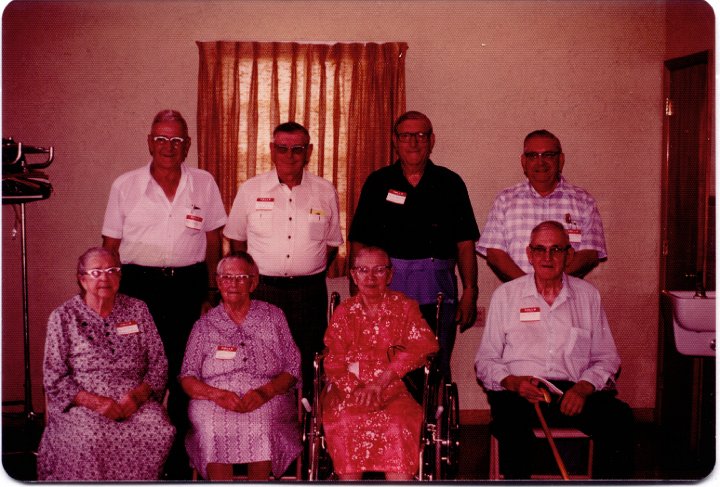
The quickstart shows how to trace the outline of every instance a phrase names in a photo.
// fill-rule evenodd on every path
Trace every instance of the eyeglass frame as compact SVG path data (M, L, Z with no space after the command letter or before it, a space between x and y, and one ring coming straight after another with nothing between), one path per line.
M121 276L121 267L117 266L114 266L103 269L95 268L97 269L90 269L82 272L79 274L90 276L91 278L96 280L101 278L103 274L110 277L117 276ZM98 275L93 275L96 273Z
M355 266L350 269L356 272L361 276L366 278L371 272L374 277L382 277L388 273L392 269L392 265L386 265L382 266L375 266L372 268L365 266Z
M432 130L427 132L406 132L396 133L397 140L401 143L410 143L413 138L415 142L419 144L422 143L429 143L432 136Z
M304 155L307 151L310 144L300 145L287 146L279 144L273 142L272 144L275 150L279 154L284 155L290 152L291 155L294 156Z
M528 245L528 248L532 254L536 257L543 257L549 254L550 258L554 259L558 257L572 249L572 245L568 245L564 247L554 245L548 248L542 245Z
M562 151L555 151L535 152L531 151L529 152L524 152L523 157L527 160L533 161L541 159L544 162L552 162L556 160L562 153Z
M226 283L235 283L248 282L252 280L253 278L257 277L257 274L229 274L223 273L216 276L217 280Z
M189 139L179 136L169 137L162 135L151 135L152 142L163 145L168 144L175 147L183 144Z

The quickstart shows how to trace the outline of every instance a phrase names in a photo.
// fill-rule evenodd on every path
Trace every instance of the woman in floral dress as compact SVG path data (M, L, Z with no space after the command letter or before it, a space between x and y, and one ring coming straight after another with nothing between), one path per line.
M231 480L233 464L248 464L248 480L267 481L271 472L277 477L282 475L302 449L295 390L300 376L300 356L282 312L279 308L264 302L249 299L258 282L258 268L248 253L240 252L220 260L217 270L217 280L222 299L221 304L199 319L194 326L189 339L180 375L181 385L190 397L189 414L191 429L186 439L186 446L192 464L206 480Z
M47 425L42 437L38 454L38 480L45 481L149 481L158 479L176 431L161 404L167 380L167 363L162 344L149 311L142 301L117 293L120 281L120 264L117 254L104 248L91 248L78 260L77 277L82 292L54 310L49 317L43 367L45 392L47 396Z
M328 349L324 362L324 367L328 382L323 395L323 422L334 470L341 480L361 480L363 472L383 472L388 480L411 480L418 469L420 432L423 415L422 408L407 391L401 377L424 364L428 355L438 350L438 343L432 331L422 317L417 302L386 288L393 276L388 255L382 249L367 246L357 253L350 273L359 290L359 294L343 302L334 313L325 336L325 343Z

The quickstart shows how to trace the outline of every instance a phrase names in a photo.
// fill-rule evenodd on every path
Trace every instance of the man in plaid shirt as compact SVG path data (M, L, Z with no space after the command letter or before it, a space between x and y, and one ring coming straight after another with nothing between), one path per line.
M605 241L602 223L595 199L585 190L568 182L561 174L565 159L559 139L547 130L536 130L525 137L521 165L528 180L501 191L496 198L475 250L487 258L487 263L504 283L533 271L525 251L531 230L539 223L548 220L560 221L568 232L571 244L575 251L574 257L568 264L566 273L581 278L607 257Z

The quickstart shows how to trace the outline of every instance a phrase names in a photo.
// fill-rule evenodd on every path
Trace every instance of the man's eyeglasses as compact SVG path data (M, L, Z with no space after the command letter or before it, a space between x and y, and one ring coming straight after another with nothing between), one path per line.
M94 279L99 279L104 273L110 277L115 276L119 276L121 271L121 267L111 267L103 269L91 269L83 272L82 274L87 275Z
M529 246L529 247L534 257L538 258L542 258L549 252L550 258L556 258L562 255L571 248L570 244L564 247L556 246L552 246L549 248L541 245L533 246Z
M233 282L247 282L256 276L255 275L249 274L219 274L217 277L219 281L224 283L229 284Z
M168 143L172 145L172 146L176 146L180 145L184 143L186 139L182 137L173 137L169 138L165 136L153 136L152 139L155 143L163 145Z
M557 157L562 153L559 151L548 151L546 152L526 152L523 154L526 159L531 161L535 161L541 158L543 162L552 162L557 159Z
M305 153L308 147L307 145L297 145L289 147L273 143L275 150L278 154L284 155L288 153L288 150L294 156L306 154Z
M431 136L431 132L405 132L397 134L398 140L403 143L408 143L413 140L419 143L425 143L429 141Z
M352 270L362 277L366 277L370 273L372 272L373 276L377 277L381 277L387 274L391 267L388 265L383 266L376 266L371 268L366 266L353 267Z

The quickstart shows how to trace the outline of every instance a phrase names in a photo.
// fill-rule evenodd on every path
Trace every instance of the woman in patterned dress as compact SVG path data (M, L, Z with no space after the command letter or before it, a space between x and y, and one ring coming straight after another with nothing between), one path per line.
M220 260L217 269L217 281L223 302L197 321L190 335L180 375L181 385L190 397L189 414L191 428L186 439L186 446L192 464L206 480L231 480L233 464L248 464L248 480L268 480L271 471L276 478L282 475L302 449L295 390L300 374L300 356L282 312L279 308L264 302L249 299L258 282L258 269L250 254L239 252Z
M45 481L112 481L125 480L146 481L158 479L175 433L161 404L167 380L167 363L162 344L150 313L143 302L118 293L120 278L120 263L117 254L104 248L91 248L79 258L76 275L82 292L52 312L48 322L43 369L45 391L47 398L47 426L42 437L38 454L38 479Z
M408 372L423 365L428 355L438 350L438 343L432 331L422 317L417 302L386 288L393 276L388 254L376 247L365 247L356 254L351 273L360 293L341 304L334 313L325 336L325 343L328 349L324 364L328 384L322 397L324 414L323 422L334 470L341 480L361 480L363 472L383 472L387 480L411 480L418 469L420 432L423 414L422 408L410 395L401 379Z

